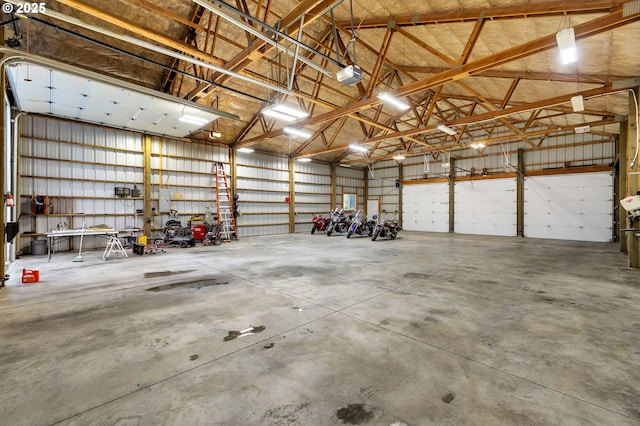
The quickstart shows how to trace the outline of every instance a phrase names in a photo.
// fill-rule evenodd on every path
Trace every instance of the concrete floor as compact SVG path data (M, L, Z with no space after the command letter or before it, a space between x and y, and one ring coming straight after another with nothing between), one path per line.
M45 257L27 256L12 266L13 275L0 294L0 423L6 425L343 425L640 425L640 272L626 268L626 259L615 244L588 243L404 232L395 240L370 241L364 238L302 234L248 238L214 247L177 248L161 254L102 260L100 251L84 253L84 263L71 262L77 253L59 253L48 264ZM21 268L40 268L41 283L21 285ZM264 330L224 341L231 331L241 331L253 326ZM176 285L195 282L208 285L200 288Z

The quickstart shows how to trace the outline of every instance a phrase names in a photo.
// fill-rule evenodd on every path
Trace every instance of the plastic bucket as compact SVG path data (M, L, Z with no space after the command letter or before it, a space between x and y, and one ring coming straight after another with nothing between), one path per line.
M31 254L34 255L43 255L47 253L47 241L45 240L33 240L31 243Z

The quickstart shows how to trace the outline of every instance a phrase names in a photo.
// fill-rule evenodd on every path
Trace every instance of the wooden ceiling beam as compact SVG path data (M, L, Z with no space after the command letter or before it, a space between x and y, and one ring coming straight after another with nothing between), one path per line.
M579 74L568 74L548 72L539 72L496 70L488 70L476 73L472 77L500 78L511 79L519 78L522 80L547 81L576 83L597 84L604 84L631 76L607 75ZM448 68L419 66L400 66L403 71L412 73L433 74L439 74L448 70Z
M396 94L400 96L407 96L428 89L438 87L452 81L456 81L477 73L551 49L556 48L556 37L554 33L529 42L463 65L428 78L407 84L396 90ZM577 39L588 37L640 20L640 12L624 17L622 8L619 8L608 14L575 26L574 31ZM377 106L381 101L377 99L371 98L348 104L343 107L325 114L309 118L300 124L305 125L311 125L334 119L342 115L349 114ZM278 136L283 131L277 130L255 138L235 143L234 146L246 146L254 144L271 137ZM405 135L399 134L390 138L421 133L420 129L414 129ZM495 118L502 117L499 113L495 113Z
M378 84L378 79L383 66L385 62L385 59L393 37L394 31L388 27L383 38L375 64L370 76L369 84L366 90L366 96L371 96L374 90Z
M476 21L483 13L485 18L491 20L538 17L543 16L563 16L567 14L577 15L582 14L607 13L613 8L623 4L627 1L615 0L591 0L589 1L548 1L544 3L530 3L517 6L494 7L470 9L464 9L460 8L449 11L402 15L395 17L397 26L412 26L436 24L468 22ZM383 28L388 24L384 18L373 18L373 19L358 21L358 29L366 29ZM351 23L345 22L339 25L350 30Z
M224 62L217 58L213 57L190 46L165 36L143 28L136 24L75 0L58 0L58 2L84 13L109 23L137 34L166 46L171 47L179 51L190 55L203 61L219 66L223 66Z
M479 38L480 34L485 22L484 13L485 12L481 12L480 16L479 16L468 40L457 63L462 65L466 63L473 49Z
M444 62L452 66L458 65L456 61L434 48L429 45L407 31L400 27L396 27L396 31L401 34L406 38L419 46L439 58Z
M455 125L472 124L476 122L482 122L508 116L514 114L532 110L536 110L558 104L570 102L572 96L579 94L577 92L557 97L511 107L507 109L494 111L456 119L447 122L447 125ZM607 85L597 89L586 90L580 93L586 98L594 97L614 93L620 92L622 89L612 89L611 85ZM428 125L423 128L404 130L389 136L395 138L399 137L414 136L418 134L430 132L436 129L436 125ZM374 143L387 137L377 137L364 141L360 143ZM521 135L512 135L509 137L518 137Z

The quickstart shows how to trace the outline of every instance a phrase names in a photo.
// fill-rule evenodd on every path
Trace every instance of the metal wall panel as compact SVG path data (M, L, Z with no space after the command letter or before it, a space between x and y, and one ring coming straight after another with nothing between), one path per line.
M525 182L524 233L526 237L568 240L610 242L613 237L613 177L608 173L585 173L531 177L526 177Z
M399 179L399 164L394 160L392 161L384 161L369 169L367 176L368 178L368 199L379 199L379 204L380 212L385 218L398 220L400 208L399 203L400 197L399 197L401 189L396 186L396 180Z
M403 186L403 219L402 223L405 230L414 231L443 232L449 232L449 183L426 183L424 184L413 184Z
M455 182L455 216L454 229L456 233L470 234L509 236L515 236L517 232L516 222L517 218L516 214L517 210L516 179L496 179L461 181Z
M287 157L254 152L255 153L237 153L236 163L237 185L236 191L239 196L239 205L241 214L236 220L238 231L240 237L289 233L289 222L288 217L289 205L286 201L286 197L290 196L289 177L288 165L289 161Z
M314 214L321 214L327 217L331 208L331 181L330 177L331 169L330 165L316 162L310 162L306 163L297 161L294 163L295 171L294 176L295 198L295 232L310 232L312 225L312 218Z
M144 207L141 199L123 199L114 196L114 186L131 187L135 184L142 185L142 167L141 136L137 134L37 116L26 116L21 119L20 176L21 205L22 211L20 250L29 253L32 239L44 238L44 233L55 229L63 223L72 228L106 225L120 230L126 226L139 227L143 225L142 218L137 216L135 210ZM48 215L31 216L32 195L45 195L49 197ZM92 238L83 243L84 248L103 247L102 241ZM72 248L68 243L56 249Z

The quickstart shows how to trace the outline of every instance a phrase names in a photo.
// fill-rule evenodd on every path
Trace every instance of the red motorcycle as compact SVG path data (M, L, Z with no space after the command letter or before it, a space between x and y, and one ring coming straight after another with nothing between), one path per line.
M318 215L314 214L313 217L312 221L313 223L311 231L312 236L316 231L326 231L329 222L328 218L321 216L323 215Z

